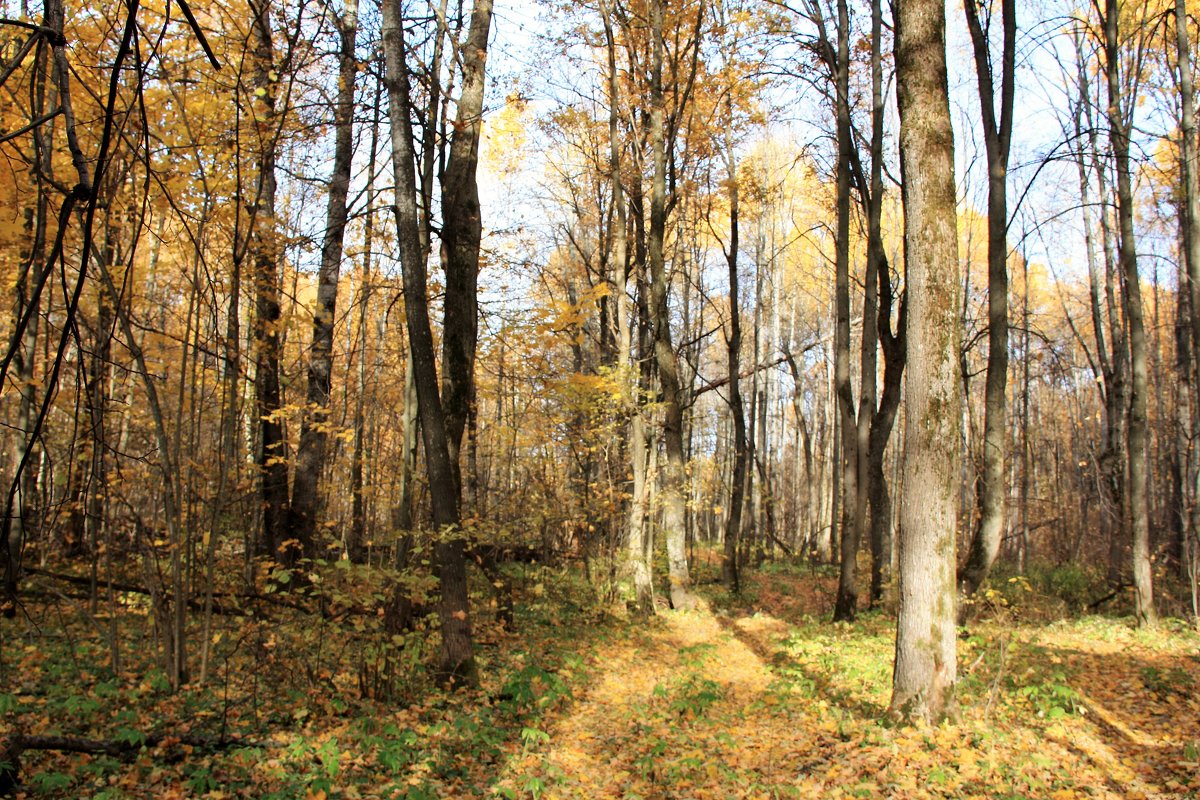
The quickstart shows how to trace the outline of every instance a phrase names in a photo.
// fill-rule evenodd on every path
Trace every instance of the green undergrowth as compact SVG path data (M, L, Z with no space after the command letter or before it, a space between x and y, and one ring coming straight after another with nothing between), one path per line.
M158 665L152 625L144 610L124 608L117 625L121 670L112 671L108 618L90 614L86 602L63 599L26 607L27 617L3 623L0 653L0 734L69 736L131 744L129 758L29 750L21 757L22 794L32 798L250 797L277 800L296 798L432 798L485 795L501 762L523 747L545 716L568 705L589 676L588 652L599 641L618 634L621 626L583 599L591 594L572 573L523 565L512 569L516 603L512 629L494 621L486 586L475 587L474 624L481 684L478 689L444 688L436 685L429 670L439 642L434 617L418 619L412 630L396 636L384 632L382 611L369 611L384 598L368 573L355 590L357 568L331 567L325 577L344 609L366 606L366 611L313 615L278 606L259 607L255 616L224 615L213 617L206 680L200 683L200 619L189 630L193 681L175 693ZM150 736L156 746L137 748Z
M1196 796L1200 780L1200 635L1180 621L1167 620L1155 631L1137 631L1126 618L1083 616L1048 622L1021 609L1039 595L1029 578L1001 577L982 596L983 609L957 634L957 718L937 726L895 726L887 720L894 653L895 620L888 610L865 611L852 624L828 622L835 578L806 566L776 565L744 574L744 590L733 596L720 588L712 563L697 570L711 611L667 612L651 620L617 618L602 610L589 586L573 570L513 565L507 569L515 600L513 625L497 622L490 585L476 574L472 594L479 688L441 688L430 673L439 646L436 619L417 617L410 631L392 636L383 629L386 581L365 569L330 565L316 570L326 613L303 613L281 604L257 604L254 613L213 616L205 679L201 681L201 615L189 630L191 682L176 693L158 665L154 626L144 599L127 597L116 620L121 668L112 670L111 619L82 601L43 591L24 616L0 626L0 734L73 736L128 744L129 758L27 750L22 756L20 796L31 798L406 798L584 798L603 795L614 781L626 797L934 797L957 798Z
M805 580L799 570L759 576L739 600L716 597L726 614L751 605L756 616L784 623L785 633L754 644L768 655L774 678L771 713L795 715L824 742L808 773L778 796L866 797L887 796L978 798L1059 798L1148 796L1195 797L1200 790L1200 728L1194 715L1200 708L1194 689L1200 684L1200 637L1188 624L1168 619L1155 631L1136 630L1128 618L1089 616L1034 623L1018 609L1038 592L1024 579L1004 579L1002 590L992 590L987 614L958 631L957 717L937 727L895 727L886 716L891 690L895 627L892 615L878 612L861 613L854 623L831 623L818 602L799 609L792 600L806 589L781 587L782 582ZM810 588L809 600L822 600Z

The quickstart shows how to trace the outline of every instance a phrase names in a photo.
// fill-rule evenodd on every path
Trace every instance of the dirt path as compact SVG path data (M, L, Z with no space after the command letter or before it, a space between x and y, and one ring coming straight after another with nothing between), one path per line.
M643 630L602 650L590 666L597 676L583 697L546 732L549 738L513 766L501 784L513 788L519 796L540 793L543 798L675 798L776 797L775 786L792 784L799 750L797 732L782 709L772 673L759 655L743 641L735 623L716 617L706 606L692 612L665 612ZM750 619L741 621L747 635L766 634ZM774 633L787 629L781 622L766 623Z
M1043 797L1064 800L1091 798L1185 798L1200 794L1200 771L1194 763L1200 729L1185 711L1198 702L1191 694L1195 659L1187 645L1167 639L1151 648L1117 625L1090 632L1083 623L1071 628L1030 628L1018 637L1002 628L960 644L960 699L963 715L958 724L892 727L882 719L889 692L894 629L878 615L849 626L824 623L769 602L769 589L758 592L759 606L784 613L718 614L706 607L687 613L665 612L649 622L628 625L592 651L583 689L539 731L527 731L525 751L508 762L496 788L510 798L684 800L869 797L935 798ZM1101 660L1104 630L1114 633L1117 662Z

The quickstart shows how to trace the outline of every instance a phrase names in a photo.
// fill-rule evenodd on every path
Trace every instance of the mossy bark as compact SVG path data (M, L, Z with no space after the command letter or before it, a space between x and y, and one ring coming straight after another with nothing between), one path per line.
M952 128L948 102L944 6L936 0L898 0L896 7L896 59L909 312L906 432L899 557L899 608L891 716L933 721L955 713L956 654L955 597L955 542L960 455L961 395L958 367L961 338L959 315L961 286L957 241Z

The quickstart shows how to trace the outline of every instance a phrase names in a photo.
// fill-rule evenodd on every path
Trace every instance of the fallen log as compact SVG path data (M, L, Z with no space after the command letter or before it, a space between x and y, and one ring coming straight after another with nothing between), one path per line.
M1098 599L1088 603L1086 607L1088 611L1094 611L1104 604L1116 598L1125 590L1132 587L1134 584L1127 582L1120 582L1108 593Z
M265 747L265 744L235 736L224 736L216 737L190 733L173 734L149 734L138 740L105 740L67 736L14 734L6 739L0 749L0 796L9 796L20 783L20 757L28 750L45 750L61 752L102 755L124 760L135 757L143 748L182 745L212 751L241 747Z

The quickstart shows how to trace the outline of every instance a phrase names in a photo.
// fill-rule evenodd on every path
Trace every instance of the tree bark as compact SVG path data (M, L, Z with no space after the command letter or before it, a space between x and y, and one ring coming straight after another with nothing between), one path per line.
M730 237L726 252L729 284L729 310L730 320L727 347L729 408L733 430L733 462L731 470L729 506L725 526L721 577L723 583L730 592L737 593L740 589L738 562L738 538L741 526L746 475L747 445L746 422L740 388L740 353L742 341L738 265L739 243L739 190L736 158L732 144L727 141L726 152L730 223ZM728 119L732 125L732 112Z
M837 146L835 256L835 326L834 335L835 389L841 436L841 458L837 466L841 473L841 524L839 580L833 616L834 621L852 621L856 615L858 591L857 556L865 520L866 502L866 487L860 480L866 456L865 449L860 447L859 425L856 417L851 375L849 262L850 258L850 191L852 139L849 88L849 12L846 0L837 0L838 23L836 53L829 53L829 65L835 80L835 109ZM864 371L862 377L864 382L869 378ZM864 330L870 326L864 321Z
M286 441L283 434L280 377L281 340L280 333L280 251L276 226L276 171L278 126L275 94L278 84L272 77L274 70L274 54L269 0L250 2L255 40L252 75L254 91L253 114L257 142L257 178L254 196L250 205L250 250L254 268L255 316L253 329L255 344L255 401L260 440L256 457L263 514L260 552L287 566L294 566L300 554L297 548L289 545L286 532L288 513L288 458Z
M442 639L438 670L445 680L473 684L477 679L469 614L464 547L459 528L459 499L439 392L433 339L428 310L426 265L421 249L412 135L409 119L411 101L400 0L389 0L383 4L383 44L390 113L397 232L403 276L406 319L429 483L434 523L438 528L434 551L440 585L439 613Z
M666 179L668 152L665 134L665 107L663 85L664 26L664 0L652 0L650 9L651 62L650 81L650 143L653 171L651 186L650 223L648 234L648 264L650 275L651 310L654 330L654 351L664 407L663 436L665 459L661 483L662 517L667 553L671 603L675 609L690 609L694 604L686 555L685 460L683 444L683 413L678 364L672 340L668 305L669 283L665 268L664 249L667 210L666 203Z
M947 90L944 5L936 0L898 0L896 7L896 60L909 310L907 396L904 466L906 478L901 508L899 602L893 694L888 714L896 718L935 720L955 713L956 656L955 603L955 539L960 453L961 395L958 366L961 338L958 316L961 286L957 242L952 129Z
M367 170L366 203L361 273L359 282L360 306L358 325L359 353L354 420L354 437L351 464L351 482L352 508L349 550L365 547L367 541L368 515L364 479L366 463L366 431L367 425L366 402L369 317L372 289L372 268L375 218L374 211L376 192L375 186L378 139L380 123L381 85L376 83L376 87Z
M1086 254L1088 264L1090 309L1098 363L1098 386L1103 406L1103 436L1097 467L1101 497L1100 518L1102 535L1119 556L1122 548L1111 546L1123 542L1125 526L1124 457L1126 378L1128 351L1122 322L1117 311L1114 292L1114 261L1107 212L1102 211L1100 219L1101 246L1098 251L1091 211L1092 202L1091 187L1092 175L1099 183L1100 205L1106 208L1109 204L1103 172L1100 168L1099 138L1092 114L1092 102L1088 69L1081 62L1076 77L1077 102L1073 116L1074 133L1079 145L1077 156ZM1120 559L1110 556L1109 578L1112 583L1120 582ZM1084 59L1083 35L1078 33L1074 42L1077 59ZM1103 255L1103 275L1100 269Z
M492 0L475 0L468 35L460 50L462 61L462 84L442 188L442 259L446 278L442 338L442 395L445 417L447 443L458 492L462 497L463 485L459 453L474 397L474 374L478 327L477 287L482 226L476 176L482 121L487 49L492 17Z
M1146 337L1136 249L1131 168L1129 155L1131 114L1124 106L1131 107L1135 98L1125 96L1121 80L1121 44L1119 34L1119 10L1117 0L1105 0L1105 71L1108 87L1107 117L1117 179L1117 211L1119 227L1119 259L1123 280L1123 300L1129 335L1131 377L1128 418L1128 497L1132 535L1132 565L1135 594L1135 616L1139 626L1152 627L1158 622L1153 600L1150 542L1147 462L1149 441L1147 413L1148 378Z
M1200 537L1200 467L1194 447L1189 445L1196 428L1195 404L1199 401L1195 394L1197 385L1196 350L1200 345L1200 164L1198 160L1195 117L1195 95L1186 0L1176 0L1175 7L1177 46L1177 64L1181 105L1180 130L1181 135L1180 158L1182 173L1181 234L1185 273L1179 285L1187 290L1180 292L1180 309L1186 308L1188 314L1176 324L1188 329L1180 332L1179 339L1191 339L1181 348L1188 356L1179 363L1187 380L1181 381L1180 412L1180 432L1189 434L1180 440L1178 459L1181 476L1181 498L1185 500L1180 515L1182 538L1180 576L1187 578L1189 543Z
M654 612L653 585L650 563L651 548L646 523L645 501L646 441L639 394L639 377L631 358L634 338L629 299L631 278L637 283L628 255L628 220L621 168L620 117L620 78L618 69L612 7L602 0L600 7L604 29L608 71L609 113L608 123L609 179L613 212L610 259L617 277L616 300L618 368L629 419L625 447L631 467L630 497L625 528L625 549L626 571L632 583L634 603L643 614Z

